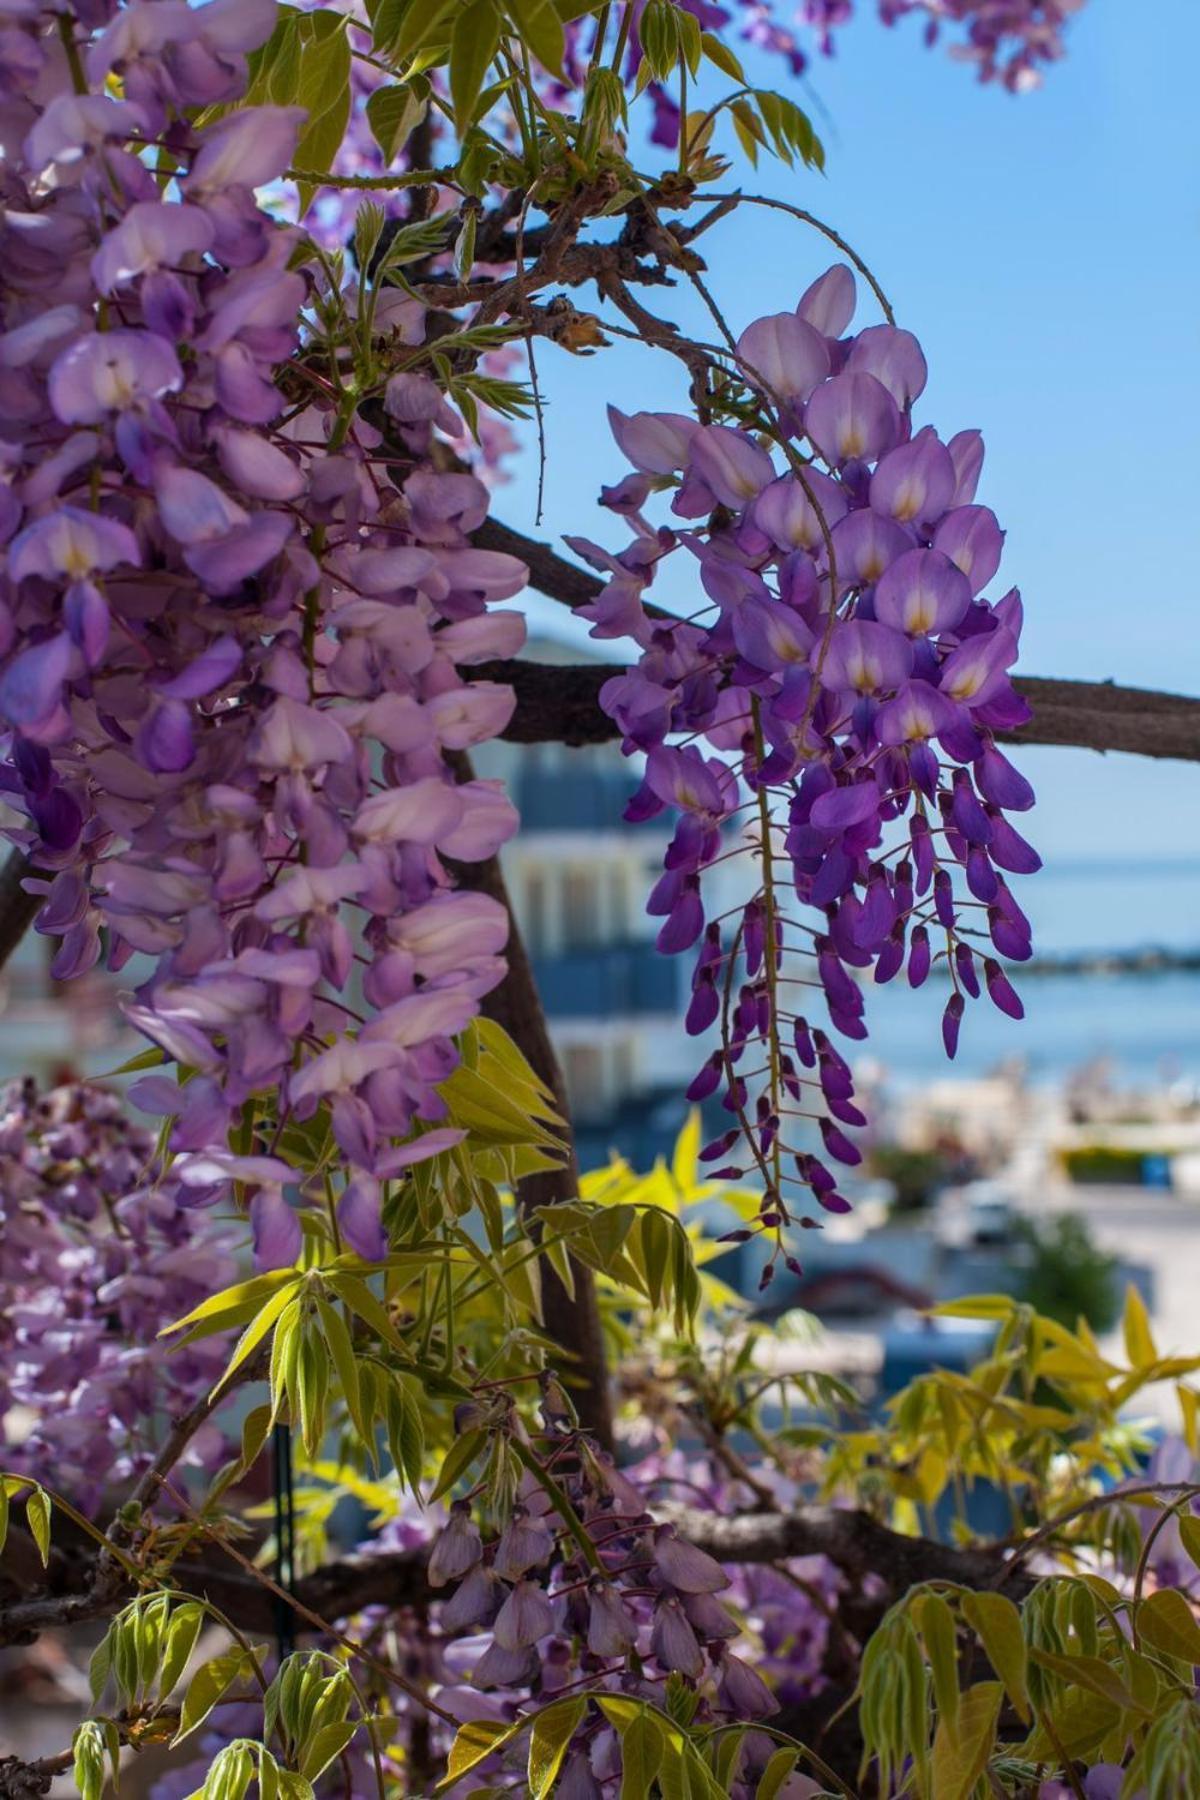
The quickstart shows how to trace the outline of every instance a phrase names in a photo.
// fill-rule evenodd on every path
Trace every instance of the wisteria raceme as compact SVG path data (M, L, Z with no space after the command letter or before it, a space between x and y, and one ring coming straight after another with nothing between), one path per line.
M155 1145L150 1133L131 1125L117 1096L95 1087L72 1086L43 1093L28 1082L11 1084L0 1098L0 1301L2 1461L6 1472L44 1478L49 1470L78 1506L92 1512L115 1483L133 1480L152 1462L163 1427L207 1394L223 1371L228 1343L215 1336L170 1354L158 1335L165 1325L229 1282L235 1273L236 1228L176 1207L151 1181ZM210 1470L226 1451L225 1434L212 1422L191 1437L188 1463Z
M579 539L575 546L611 577L590 612L595 637L630 636L642 647L637 666L605 684L601 703L622 728L626 752L646 755L645 779L626 816L639 820L673 809L677 822L648 910L662 919L658 948L696 954L687 1030L698 1035L719 1024L720 1042L688 1090L695 1101L721 1091L731 1124L701 1154L725 1173L739 1143L751 1156L765 1187L761 1224L778 1233L796 1215L795 1190L807 1189L827 1213L847 1210L828 1163L855 1165L861 1154L844 1128L863 1125L846 1060L796 996L818 987L834 1031L854 1041L867 1036L859 971L923 986L936 958L952 984L942 1021L946 1051L954 1056L965 999L986 990L996 1007L1019 1018L1022 1007L998 959L1030 956L1030 929L1007 878L1037 869L1039 858L1007 816L1032 805L1032 789L993 742L995 729L1019 726L1029 713L1010 681L1023 614L1016 589L993 602L983 597L999 566L1003 535L992 511L974 501L984 448L975 430L943 442L929 426L914 431L910 409L925 387L926 363L915 337L889 322L846 336L856 302L852 271L837 264L811 285L794 312L762 318L743 331L715 405L732 423L704 422L683 415L611 412L614 434L636 472L603 497L634 529L634 543L616 558ZM747 816L760 873L756 892L733 919L708 918L701 878L726 850L729 827ZM707 600L694 617L676 623L647 611L642 599L666 556L690 556ZM642 510L656 491L671 490L674 524L655 527ZM823 1156L795 1136L797 1118L819 1132Z
M1012 92L1024 92L1041 84L1043 67L1065 55L1065 30L1071 18L1081 10L1086 0L874 0L879 19L889 27L911 15L924 23L924 43L932 46L948 36L950 55L975 67L980 81L999 81ZM704 30L728 40L732 35L771 55L780 57L794 77L809 69L813 49L826 56L836 53L838 32L854 18L856 0L796 0L791 6L776 0L739 0L723 7L706 0L680 0L685 10L693 14ZM677 142L680 116L677 98L657 83L649 89L656 108L652 140L670 147ZM631 79L638 66L640 52L635 23L627 65ZM646 9L644 3L633 8L638 21Z
M662 1705L663 1683L671 1676L699 1689L703 1717L717 1720L769 1718L780 1708L776 1693L759 1672L765 1658L772 1680L786 1699L817 1692L826 1620L818 1605L806 1602L784 1575L772 1580L758 1571L727 1569L656 1518L646 1489L664 1478L666 1466L654 1460L623 1470L543 1406L550 1427L546 1445L535 1444L544 1473L524 1477L518 1502L497 1539L485 1543L465 1501L455 1504L430 1553L429 1578L434 1587L457 1585L435 1614L441 1633L458 1635L440 1651L447 1670L470 1682L452 1701L464 1718L479 1717L480 1688L504 1718L504 1707L529 1691L549 1702L559 1691L626 1694ZM617 1735L601 1715L587 1716L573 1742L574 1784L567 1792L597 1793L620 1769ZM709 1468L691 1468L688 1493L710 1491L714 1509L737 1499ZM836 1595L837 1580L831 1568L816 1557L794 1571L813 1587ZM552 1503L550 1486L558 1488L587 1535L590 1561ZM740 1782L730 1791L751 1794Z
M503 971L506 914L494 900L453 891L441 858L484 859L515 829L515 813L493 782L456 782L445 759L502 729L513 702L507 688L462 682L460 666L514 651L524 635L519 616L487 611L525 583L518 560L469 547L488 500L476 478L426 466L434 436L462 425L422 366L422 308L396 290L333 292L306 259L302 234L261 208L253 191L287 169L303 113L269 105L242 109L197 132L186 111L235 99L245 85L246 55L272 31L274 0L214 0L198 10L158 4L23 13L3 65L5 133L0 419L4 443L1 716L8 733L4 791L27 823L11 834L45 876L38 930L61 939L52 972L66 980L96 963L105 929L109 966L137 976L126 1015L190 1080L151 1073L133 1091L145 1111L172 1119L173 1183L185 1205L210 1201L243 1184L261 1267L290 1263L300 1250L301 1222L283 1192L295 1174L279 1137L326 1108L346 1178L338 1230L366 1258L383 1254L382 1184L449 1141L445 1132L395 1147L444 1111L435 1089L458 1058L454 1041ZM353 379L327 356L322 321L357 345ZM170 156L171 187L154 176L156 155Z
M1081 10L1086 0L875 0L881 22L891 26L911 14L924 22L924 41L931 46L940 41L943 31L959 33L950 40L950 55L976 67L980 81L1000 80L1010 91L1021 92L1041 84L1041 65L1060 59L1065 52L1064 31L1071 17ZM832 54L836 47L836 32L854 17L854 0L802 0L793 10L793 22L785 25L775 16L779 9L768 0L740 0L740 34L758 46L784 56L795 75L807 68L806 46L814 41L822 54Z

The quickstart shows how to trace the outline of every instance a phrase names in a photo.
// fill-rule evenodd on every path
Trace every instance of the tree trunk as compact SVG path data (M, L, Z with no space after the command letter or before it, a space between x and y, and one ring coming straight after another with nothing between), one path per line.
M564 1079L550 1036L526 947L515 919L498 857L477 865L455 865L458 886L486 893L506 907L511 927L506 952L508 971L503 982L482 1001L482 1010L509 1034L555 1098L556 1108L566 1121L567 1159L560 1168L527 1176L519 1185L517 1199L524 1213L578 1198L579 1180ZM570 1387L583 1424L607 1449L612 1447L612 1414L606 1355L593 1272L572 1258L575 1293L570 1295L545 1258L540 1265L545 1331L570 1359L560 1372Z

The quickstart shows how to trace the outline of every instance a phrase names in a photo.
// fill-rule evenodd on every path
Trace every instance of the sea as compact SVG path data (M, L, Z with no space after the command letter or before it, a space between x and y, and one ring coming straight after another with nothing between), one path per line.
M1019 1023L1000 1014L985 998L968 1004L953 1072L974 1077L1010 1059L1022 1061L1032 1082L1049 1085L1087 1064L1103 1059L1113 1080L1123 1087L1200 1086L1200 966L1191 970L1052 972L1009 970L1027 1010ZM1089 860L1051 862L1036 875L1014 882L1014 893L1033 926L1036 958L1125 957L1152 950L1200 960L1200 860L1133 862ZM940 1041L940 1014L946 998L946 983L932 980L915 995L898 981L867 994L871 1037L857 1052L883 1064L890 1081L902 1086L921 1083L948 1072Z

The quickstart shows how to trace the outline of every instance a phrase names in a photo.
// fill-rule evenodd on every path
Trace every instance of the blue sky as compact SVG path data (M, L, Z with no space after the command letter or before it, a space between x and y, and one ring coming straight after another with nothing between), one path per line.
M1090 0L1069 31L1069 53L1036 93L1018 98L978 83L940 49L925 51L915 22L886 31L864 0L833 61L815 59L810 90L792 89L812 113L828 149L826 176L764 164L740 185L791 199L834 223L875 269L904 323L922 339L932 374L918 414L947 436L966 425L981 427L989 450L980 494L1008 528L1004 572L1026 599L1022 668L1030 674L1103 678L1200 694L1200 505L1200 197L1194 128L1200 47L1200 4L1186 0ZM1049 859L1091 855L1200 855L1200 767L1032 748L1022 762L1040 790L1037 838ZM620 547L621 527L594 505L598 485L624 472L603 420L608 398L629 409L683 404L682 384L669 359L624 345L588 360L540 350L550 452L542 536L580 531ZM830 259L820 238L781 216L747 206L709 238L712 285L737 330L757 315L790 306ZM535 476L528 459L516 482L497 496L497 515L521 529L534 529ZM650 294L661 314L704 333L684 293ZM749 63L758 82L779 87L789 80L782 65L764 57Z

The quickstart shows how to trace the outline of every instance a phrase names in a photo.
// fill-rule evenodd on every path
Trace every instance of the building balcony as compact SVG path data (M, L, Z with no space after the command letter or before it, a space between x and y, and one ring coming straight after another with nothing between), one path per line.
M621 829L624 808L641 783L638 774L619 767L610 770L582 769L577 773L554 775L532 771L523 772L515 786L514 800L520 814L523 833L616 831Z
M533 958L534 973L546 1013L551 1018L620 1018L675 1013L680 1007L680 972L674 960L659 955L650 943L606 945Z

